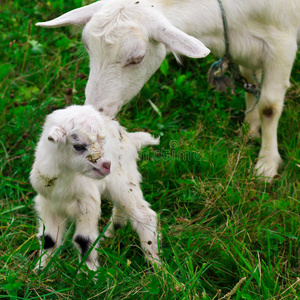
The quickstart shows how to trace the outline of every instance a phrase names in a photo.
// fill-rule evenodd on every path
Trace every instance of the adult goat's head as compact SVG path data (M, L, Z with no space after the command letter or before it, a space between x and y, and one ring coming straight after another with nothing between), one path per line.
M57 27L67 25L85 25L83 31L82 38L90 58L90 72L86 90L86 104L92 105L97 109L110 116L115 116L122 106L138 93L144 84L159 67L165 57L167 50L195 58L205 57L210 51L198 40L173 26L159 10L147 0L103 0L84 7L73 10L53 20L36 24L45 27Z

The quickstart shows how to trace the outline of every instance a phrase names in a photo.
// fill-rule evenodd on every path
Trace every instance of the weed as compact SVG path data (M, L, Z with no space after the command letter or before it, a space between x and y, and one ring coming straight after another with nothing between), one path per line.
M88 71L88 60L78 32L72 34L68 28L48 29L34 27L36 22L50 19L88 2L79 0L73 1L3 1L1 8L0 86L1 90L0 111L0 179L0 299L220 299L299 299L300 194L299 183L300 147L299 99L300 61L299 54L292 73L292 86L287 93L284 111L280 121L278 136L280 152L285 162L278 179L271 185L258 182L252 174L260 144L247 138L247 127L242 127L243 137L238 133L244 117L244 94L239 90L236 96L216 93L207 85L207 72L214 58L198 60L184 58L182 67L170 56L133 101L123 108L117 119L130 131L146 130L162 138L160 146L143 150L139 164L143 179L142 187L146 198L159 215L159 224L162 235L161 247L162 269L152 269L144 260L137 238L129 227L122 228L113 239L102 243L98 249L101 267L95 272L78 272L78 260L74 255L76 251L70 240L75 226L71 226L64 243L56 252L45 271L38 275L33 272L39 247L36 235L37 221L33 206L34 192L29 183L29 175L34 156L34 150L46 115L55 109L64 107L68 103L83 104ZM108 221L112 207L111 203L102 201L103 216L100 223L102 232Z

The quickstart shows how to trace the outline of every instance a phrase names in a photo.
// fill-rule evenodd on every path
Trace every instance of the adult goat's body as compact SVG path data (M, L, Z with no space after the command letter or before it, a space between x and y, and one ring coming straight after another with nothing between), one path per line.
M143 85L157 69L166 55L166 49L192 57L203 57L209 53L201 42L197 43L193 37L200 39L216 56L222 56L225 50L224 33L220 8L217 0L104 0L70 12L56 19L36 25L48 27L55 27L72 24L85 24L83 39L90 56L90 73L86 91L86 102L109 115L114 116L126 102L136 95ZM256 168L258 173L270 178L275 176L281 161L277 144L277 128L283 105L285 93L289 85L289 79L297 48L297 39L300 26L300 2L296 0L260 0L246 1L222 0L229 27L230 54L235 63L241 66L242 73L250 83L253 82L252 72L263 72L263 83L259 104L246 117L253 135L259 135L259 129L262 128L262 145ZM246 109L252 108L256 102L254 96L246 95Z

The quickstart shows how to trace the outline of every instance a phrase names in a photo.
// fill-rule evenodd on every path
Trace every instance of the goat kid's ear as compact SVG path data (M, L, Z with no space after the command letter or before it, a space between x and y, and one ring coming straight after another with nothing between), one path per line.
M42 22L36 23L36 26L46 27L48 28L59 27L69 25L84 25L88 22L89 22L93 15L100 9L103 4L100 0L96 2L91 4L83 7L72 10L52 20L46 22Z
M52 128L51 129L48 135L48 140L51 142L56 143L61 142L65 142L66 140L66 134L65 130L62 127L56 126Z
M153 38L157 41L162 43L170 49L171 51L179 53L192 58L201 58L207 56L211 51L200 41L194 37L187 34L173 26L168 20L158 20L155 26L153 26L151 34Z

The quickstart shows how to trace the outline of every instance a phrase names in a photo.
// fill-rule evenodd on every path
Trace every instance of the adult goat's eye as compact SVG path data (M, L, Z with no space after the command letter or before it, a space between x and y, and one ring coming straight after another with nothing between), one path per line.
M131 58L127 60L127 64L124 66L136 65L142 62L144 58L144 56L139 56L141 57L137 57Z
M83 152L87 150L86 145L76 144L72 147L77 151L79 152Z

